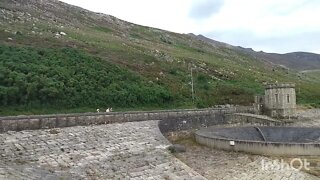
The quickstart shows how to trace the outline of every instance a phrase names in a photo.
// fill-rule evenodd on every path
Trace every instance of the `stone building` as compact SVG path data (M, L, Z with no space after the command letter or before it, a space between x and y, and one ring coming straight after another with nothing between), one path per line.
M290 117L295 116L296 110L296 101L295 84L287 83L283 84L270 84L266 85L265 91L265 95L263 96L256 96L255 99L255 107L258 112L262 114L268 115L272 117Z

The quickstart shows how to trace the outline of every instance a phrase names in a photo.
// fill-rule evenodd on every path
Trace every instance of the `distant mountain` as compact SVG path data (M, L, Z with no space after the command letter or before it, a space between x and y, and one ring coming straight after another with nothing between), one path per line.
M276 60L278 60L278 64L282 64L288 67L300 70L307 70L320 69L320 55L318 54L311 53L305 52L292 52L294 53L289 53L281 55L279 55L283 57L284 58L274 59L273 60L270 56L270 61L276 63Z
M224 43L213 40L202 35L198 35L197 38L206 42L210 43L215 46L226 47L232 48L236 50L247 54L252 56L256 58L262 59L279 65L285 66L285 67L297 70L309 70L320 69L320 54L311 53L305 52L295 52L283 54L271 53L266 53L261 51L259 52L254 51L252 48L245 48L238 46L234 46Z

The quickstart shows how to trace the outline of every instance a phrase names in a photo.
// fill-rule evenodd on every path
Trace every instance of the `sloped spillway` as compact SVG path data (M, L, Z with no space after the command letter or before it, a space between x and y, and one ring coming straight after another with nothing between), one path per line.
M199 130L195 132L196 141L201 144L206 145L210 147L227 150L240 151L247 152L255 154L276 155L320 155L320 128L292 127L268 127L264 126L260 127L250 126L248 127L211 127Z

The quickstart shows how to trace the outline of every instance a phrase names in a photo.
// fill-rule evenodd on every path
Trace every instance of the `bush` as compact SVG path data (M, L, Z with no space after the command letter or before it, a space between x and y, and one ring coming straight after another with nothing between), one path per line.
M90 56L78 50L67 48L54 50L19 47L0 45L0 107L9 106L24 106L32 108L42 106L42 107L51 106L64 107L68 108L75 107L127 107L157 105L163 105L171 102L172 98L170 92L165 88L156 84L148 82L140 76L129 71L95 57Z

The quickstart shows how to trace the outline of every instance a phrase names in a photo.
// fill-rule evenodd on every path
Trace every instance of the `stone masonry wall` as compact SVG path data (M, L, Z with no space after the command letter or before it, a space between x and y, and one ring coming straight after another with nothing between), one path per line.
M16 116L0 117L0 134L9 131L17 131L26 130L45 129L66 127L77 126L82 126L100 124L104 124L119 123L137 121L155 120L174 119L192 119L204 117L209 117L215 114L220 112L225 113L248 112L252 112L252 107L233 107L231 108L207 109L178 110L162 111L134 112L121 112L99 113L66 114L45 115L23 116Z
M232 113L234 114L230 114L226 115L226 122L229 124L239 125L240 124L246 124L262 126L282 126L287 125L292 123L290 122L276 120L267 116L261 115L252 114L246 113Z

